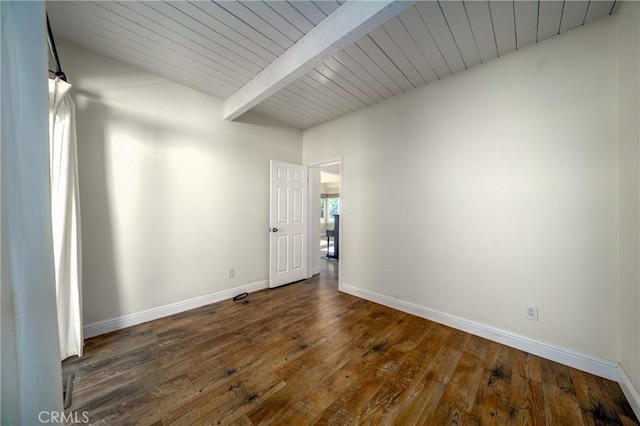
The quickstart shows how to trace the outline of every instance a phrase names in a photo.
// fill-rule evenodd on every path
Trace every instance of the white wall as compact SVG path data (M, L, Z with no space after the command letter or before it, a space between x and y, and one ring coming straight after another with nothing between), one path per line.
M342 226L341 269L343 283L602 358L615 360L619 358L617 262L617 132L615 18L607 18L451 77L304 132L304 160L306 164L343 155L343 205ZM526 304L539 304L539 322L524 319ZM380 208L382 195L387 208Z
M340 183L338 182L327 182L321 184L321 193L326 193L324 194L333 193L339 193L340 187Z
M620 363L636 388L636 392L640 391L640 76L640 4L636 2L625 2L618 13L618 100L619 152L618 158L619 166L618 176L619 182L619 246L620 258L619 262L620 298L620 342L621 348Z
M44 2L0 2L1 56L1 158L1 357L2 368L0 422L4 425L29 425L40 424L40 419L51 419L50 412L62 413L62 378L58 338L51 224L49 169L47 79L45 13ZM40 412L46 413L39 419Z
M64 69L73 87L72 92L76 103L83 246L84 319L88 324L268 279L268 225L269 159L301 163L301 132L267 125L223 121L221 101L137 69L62 42L59 50ZM227 268L235 267L235 278L227 279Z

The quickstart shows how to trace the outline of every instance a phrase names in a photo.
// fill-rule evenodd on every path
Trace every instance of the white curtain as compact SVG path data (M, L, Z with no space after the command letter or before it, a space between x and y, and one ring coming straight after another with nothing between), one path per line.
M69 92L72 86L61 79L49 80L49 122L52 219L59 336L61 359L76 355L81 356L83 347L81 278L82 274L79 195L75 119L75 107Z

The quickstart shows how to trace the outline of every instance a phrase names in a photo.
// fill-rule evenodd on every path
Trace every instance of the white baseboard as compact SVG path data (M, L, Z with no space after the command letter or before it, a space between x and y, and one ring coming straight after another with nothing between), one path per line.
M321 271L319 266L317 267L313 267L312 270L312 275L316 275L320 273Z
M533 339L508 331L478 323L411 303L356 287L342 282L339 287L340 291L386 306L464 331L550 360L614 381L618 381L617 362L601 359L575 351Z
M253 283L231 289L225 290L194 298L122 316L89 324L84 327L84 339L89 338L164 317L189 310L235 297L237 295L245 292L249 293L268 288L269 280L265 280Z
M638 419L640 419L640 392L635 387L631 380L621 365L618 365L618 381L622 390Z

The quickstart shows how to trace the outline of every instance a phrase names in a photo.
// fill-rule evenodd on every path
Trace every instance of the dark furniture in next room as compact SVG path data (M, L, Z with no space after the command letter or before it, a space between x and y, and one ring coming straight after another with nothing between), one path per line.
M339 259L339 215L334 215L334 229L326 231L327 245L327 259ZM329 251L330 243L330 239L333 238L334 242L333 252Z

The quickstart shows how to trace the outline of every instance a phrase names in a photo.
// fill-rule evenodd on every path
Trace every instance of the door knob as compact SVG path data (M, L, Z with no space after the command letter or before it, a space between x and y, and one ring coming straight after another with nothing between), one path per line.
M271 231L275 233L276 232L278 232L278 228L272 228L272 230Z

